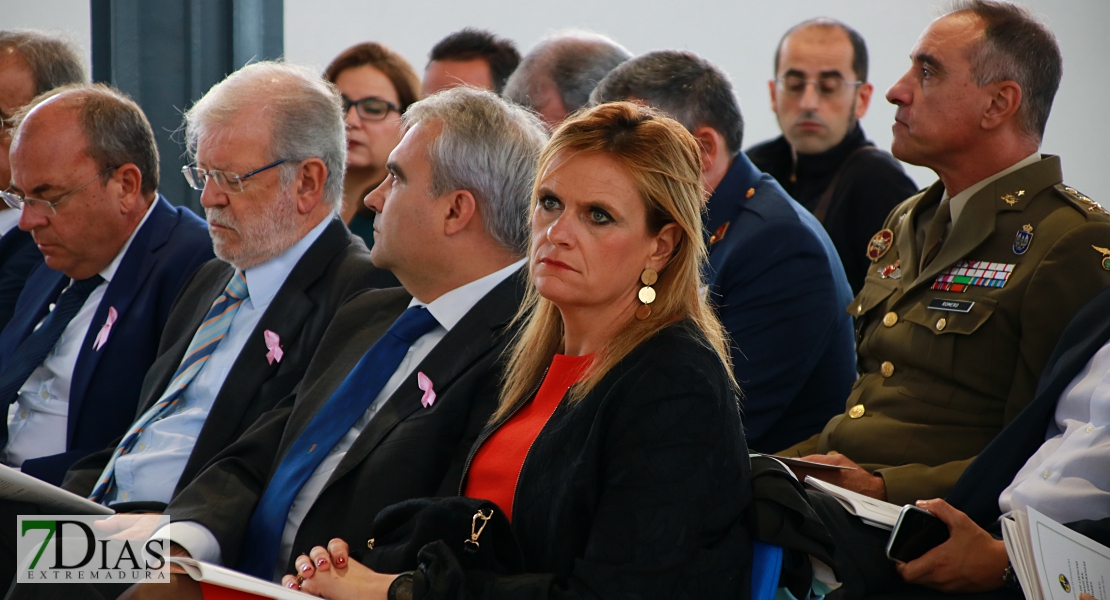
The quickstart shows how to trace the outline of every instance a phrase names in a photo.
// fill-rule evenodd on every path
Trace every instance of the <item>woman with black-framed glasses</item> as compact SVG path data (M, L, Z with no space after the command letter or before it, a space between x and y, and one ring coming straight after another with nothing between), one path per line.
M348 154L341 216L352 232L363 238L369 248L373 245L373 212L363 204L363 197L383 181L387 172L385 167L389 154L402 138L400 114L420 97L420 81L414 69L405 59L381 44L366 41L349 48L338 55L325 70L324 77L338 88L342 98L348 145Z

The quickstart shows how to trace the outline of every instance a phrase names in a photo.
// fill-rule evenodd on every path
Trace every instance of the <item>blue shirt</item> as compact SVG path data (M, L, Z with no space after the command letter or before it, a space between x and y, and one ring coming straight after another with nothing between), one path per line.
M115 468L116 485L103 503L143 501L169 502L217 395L236 359L277 293L294 267L332 220L326 218L281 255L244 271L249 295L233 318L228 333L184 391L173 413L149 426L141 433L132 451L117 460Z

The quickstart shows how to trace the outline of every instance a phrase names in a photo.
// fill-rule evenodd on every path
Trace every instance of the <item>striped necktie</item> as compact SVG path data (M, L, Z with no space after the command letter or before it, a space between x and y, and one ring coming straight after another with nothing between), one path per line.
M227 334L235 315L243 302L249 295L244 273L237 269L223 292L216 300L192 339L181 363L163 394L156 403L135 421L113 453L89 499L95 502L101 502L111 489L114 479L114 468L118 458L130 452L142 432L151 424L171 414L181 397L183 391L195 377Z

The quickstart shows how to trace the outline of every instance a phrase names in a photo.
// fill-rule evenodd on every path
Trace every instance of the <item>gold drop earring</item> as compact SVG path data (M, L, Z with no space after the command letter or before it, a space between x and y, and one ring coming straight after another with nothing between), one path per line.
M640 280L643 285L638 292L638 299L642 304L637 309L635 315L639 320L646 320L651 314L652 310L650 305L656 300L656 292L652 286L658 281L658 273L654 270L650 268L646 268L641 273Z

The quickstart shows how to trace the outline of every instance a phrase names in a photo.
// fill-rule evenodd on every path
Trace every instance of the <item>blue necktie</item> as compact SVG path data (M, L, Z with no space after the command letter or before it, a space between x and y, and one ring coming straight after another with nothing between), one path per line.
M191 341L181 363L159 400L133 424L113 453L89 499L95 502L101 502L112 488L116 461L131 450L144 430L151 424L171 414L180 399L182 392L201 370L221 341L225 338L234 318L249 292L244 272L236 270L224 291L215 301Z
M407 309L366 353L294 442L274 473L255 510L250 521L239 566L241 571L269 581L272 577L289 509L300 490L335 445L363 415L397 369L413 343L437 325L435 318L423 306L414 306Z
M87 279L75 281L62 292L53 309L36 329L18 346L9 363L0 376L0 407L6 407L17 400L19 390L34 371L42 365L49 352L54 349L61 335L91 294L104 280L99 274ZM7 443L7 427L0 427L0 446Z

